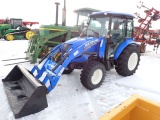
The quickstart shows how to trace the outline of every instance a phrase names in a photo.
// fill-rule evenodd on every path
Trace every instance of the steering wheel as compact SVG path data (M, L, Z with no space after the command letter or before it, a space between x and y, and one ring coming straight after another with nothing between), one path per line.
M99 33L91 29L87 29L83 30L83 32L87 37L87 31L89 30L93 32L93 35L91 34L88 35L88 37L99 37Z
M122 40L122 36L118 33L114 34L113 33L111 40L112 38L113 43L118 43Z

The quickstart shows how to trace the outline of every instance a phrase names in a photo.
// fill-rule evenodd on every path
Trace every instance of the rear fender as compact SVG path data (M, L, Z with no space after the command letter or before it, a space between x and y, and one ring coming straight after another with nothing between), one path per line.
M134 40L133 42L133 38L128 38L120 44L117 48L115 52L114 57L115 60L118 59L118 58L121 53L128 45L133 44L137 45L137 44Z

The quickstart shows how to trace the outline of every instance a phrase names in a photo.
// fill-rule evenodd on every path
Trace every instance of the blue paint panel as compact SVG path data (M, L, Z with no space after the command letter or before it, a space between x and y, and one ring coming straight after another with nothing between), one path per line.
M99 57L102 58L104 57L106 44L106 38L104 37L99 39L101 39L101 42L99 46Z
M88 54L84 54L80 57L76 58L71 61L71 62L75 63L76 61L76 63L85 62L87 61L90 55Z

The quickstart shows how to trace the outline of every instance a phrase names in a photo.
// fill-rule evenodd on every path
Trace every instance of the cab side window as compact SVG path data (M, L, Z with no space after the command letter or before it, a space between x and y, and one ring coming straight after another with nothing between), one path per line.
M132 38L133 34L132 36L133 26L132 24L134 23L132 21L128 21L127 28L127 36L125 37L130 38Z
M114 18L112 19L111 28L111 39L114 44L115 44L119 43L122 39L122 38L124 35L124 28L123 19Z

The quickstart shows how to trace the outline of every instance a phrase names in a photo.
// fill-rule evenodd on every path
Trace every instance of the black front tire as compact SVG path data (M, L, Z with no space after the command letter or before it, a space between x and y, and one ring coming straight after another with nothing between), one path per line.
M118 64L115 68L117 73L123 76L129 76L134 74L138 67L140 59L140 52L137 46L133 44L132 44L130 45L129 45L123 50L118 59Z
M66 69L68 70L64 70L63 73L64 74L71 74L73 71L73 69Z
M92 90L100 86L102 83L105 77L106 70L104 65L101 63L97 61L94 61L87 63L81 72L80 79L83 86L90 90Z

